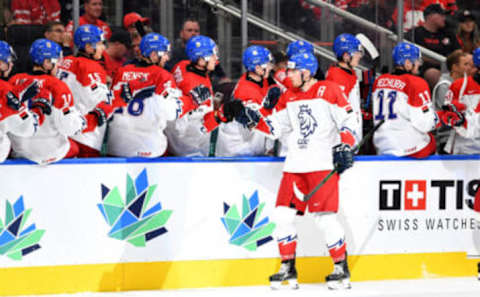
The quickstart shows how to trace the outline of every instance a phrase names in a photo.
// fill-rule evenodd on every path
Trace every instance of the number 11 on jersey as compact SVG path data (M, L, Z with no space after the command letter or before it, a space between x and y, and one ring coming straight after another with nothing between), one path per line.
M384 120L387 116L387 119L396 119L397 115L394 110L394 104L397 98L397 91L391 91L379 90L377 94L374 102L374 106L375 120L379 121Z

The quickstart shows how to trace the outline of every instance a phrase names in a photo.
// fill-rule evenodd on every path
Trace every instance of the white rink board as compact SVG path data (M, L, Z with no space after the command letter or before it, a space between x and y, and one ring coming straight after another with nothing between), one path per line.
M260 202L267 203L261 217L271 217L280 180L283 162L254 162L174 162L170 161L110 163L100 159L98 163L65 162L44 167L33 165L9 164L0 166L0 178L2 184L0 216L4 219L6 198L12 203L22 194L27 208L33 209L29 222L46 231L40 242L42 248L26 256L20 261L14 261L6 257L0 257L1 267L23 267L106 263L222 259L277 258L278 254L276 243L272 240L253 252L228 243L229 237L220 220L223 214L223 202L237 205L241 211L242 195L249 197L258 190ZM349 253L358 255L379 254L467 251L471 255L480 255L480 234L472 211L463 203L463 209L457 209L456 200L457 191L455 187L445 187L446 209L439 209L439 187L431 187L432 181L463 181L463 200L471 199L465 186L480 177L480 160L463 160L394 161L390 160L356 162L354 167L341 177L341 206L340 217L345 225ZM97 207L97 203L101 202L101 183L111 188L117 185L124 196L126 175L130 174L134 180L143 169L147 170L149 185L158 184L153 200L161 201L163 209L174 210L166 226L168 232L148 242L146 247L135 247L129 243L108 237L109 227ZM327 256L321 236L308 215L304 218L297 218L300 238L297 256ZM400 210L379 210L380 181L400 181L402 186ZM423 180L426 185L426 210L405 210L405 183L409 180ZM449 227L427 229L426 221L433 219L449 220ZM393 221L400 221L392 231L387 228ZM459 222L459 228L454 227L454 218ZM406 220L410 220L410 228L406 227ZM463 227L462 220L467 220L467 226ZM415 229L413 222L417 220Z

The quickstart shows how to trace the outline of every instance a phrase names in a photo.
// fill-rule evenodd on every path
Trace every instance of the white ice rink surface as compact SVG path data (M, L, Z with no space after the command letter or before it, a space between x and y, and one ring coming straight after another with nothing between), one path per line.
M284 297L292 297L296 296L307 297L341 297L345 296L352 297L400 297L404 296L413 297L480 297L480 281L473 277L469 278L450 278L419 280L408 280L357 282L352 283L353 288L350 290L334 291L329 291L324 284L300 284L300 289L296 290L285 289L273 291L268 287L264 286L256 287L240 287L175 290L153 291L135 291L111 293L87 293L71 294L49 295L38 295L41 296L64 297L152 297L160 296L191 297L255 297L259 296Z

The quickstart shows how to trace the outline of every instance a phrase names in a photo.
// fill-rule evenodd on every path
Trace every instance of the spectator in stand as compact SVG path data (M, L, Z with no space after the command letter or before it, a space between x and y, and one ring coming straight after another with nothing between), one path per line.
M423 12L427 7L433 4L438 4L447 14L452 15L458 10L455 0L404 0L404 10L403 14L404 22L404 31L406 32L415 28L424 25L425 19ZM392 17L395 24L397 24L398 16L398 11L396 7Z
M140 44L142 37L138 34L140 33L136 32L131 34L132 46L132 57L135 58L139 58L141 57Z
M13 20L15 24L41 24L43 25L53 21L60 21L61 8L58 0L11 0L11 8L13 15Z
M420 26L424 23L424 17L422 11L422 0L416 0L410 1L408 0L404 2L403 15L403 19L404 31L406 32ZM398 10L396 7L392 16L395 26L398 22Z
M445 97L451 84L456 80L461 78L470 73L474 63L470 64L469 58L470 54L466 53L459 49L455 51L447 57L447 61L446 62L449 73L442 74L439 81L434 88L432 92L433 103L435 110L440 111L445 104ZM450 133L450 129L443 128L440 128L434 133L437 144L437 154L447 154L444 149Z
M460 48L457 38L445 28L445 12L439 4L431 4L423 12L425 20L423 26L415 28L408 36L413 36L412 41L441 55L446 57L455 50ZM424 58L424 63L422 67L421 72L431 89L435 86L439 79L441 74L440 69L440 63L428 58Z
M84 6L85 12L79 19L79 26L81 26L89 24L94 25L100 28L104 33L104 39L109 40L112 34L111 30L107 23L103 22L100 18L103 8L103 4L102 0L84 0ZM73 40L73 33L74 29L73 21L70 21L67 25L66 30L69 35L71 40ZM71 45L73 46L73 42Z
M106 50L103 53L104 61L104 66L108 76L112 79L115 77L117 70L125 64L127 60L126 57L128 52L131 47L131 41L130 34L123 30L118 30L113 33L109 41L108 41Z
M137 32L136 23L139 22L145 27L150 24L150 19L148 18L143 17L139 14L135 12L132 12L125 15L123 21L124 29L131 33ZM151 31L151 29L147 28L146 31Z
M60 45L62 48L63 56L68 56L73 54L73 52L68 41L68 38L66 38L66 34L65 27L61 22L55 21L56 22L51 22L46 25L46 29L44 35L46 39L53 41Z
M422 10L423 10L430 5L434 4L438 4L445 10L446 14L450 15L454 15L458 9L457 5L456 0L423 0L422 6Z
M179 62L183 60L187 60L188 58L185 51L185 46L187 42L191 37L200 35L200 26L198 20L191 18L184 20L179 34L179 38L174 45L171 52L171 56L164 69L171 71L175 65Z
M180 37L172 48L171 57L165 66L168 71L171 71L179 62L184 60L188 60L188 57L186 53L185 48L187 42L191 37L200 35L200 26L198 20L191 18L184 20L179 36ZM218 62L214 70L209 74L213 84L215 85L230 81L230 79L226 77L226 74Z
M464 10L459 12L458 17L459 23L457 29L457 39L463 51L468 53L472 53L474 49L480 46L480 35L479 31L475 18L469 10Z

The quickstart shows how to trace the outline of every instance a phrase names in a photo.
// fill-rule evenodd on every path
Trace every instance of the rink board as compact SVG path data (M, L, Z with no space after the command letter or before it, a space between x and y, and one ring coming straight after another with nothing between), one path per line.
M267 279L279 266L274 223L272 219L277 189L281 178L283 161L275 158L206 159L166 158L158 160L120 159L65 160L58 164L42 167L23 161L10 161L0 166L1 193L0 200L0 266L0 295L15 295L72 292L258 285L266 284ZM476 261L466 257L480 255L480 226L470 205L480 177L480 159L477 155L476 156L434 157L422 161L381 157L359 157L353 168L341 177L341 208L339 217L345 227L353 281L369 280L465 276L476 275ZM297 252L300 282L321 282L332 269L321 231L317 230L310 216L297 218L299 241ZM119 228L120 217L108 223L112 216L104 216L101 209L102 195L104 214L107 203L115 214L130 212L146 222L158 213L162 224L144 224L135 229L131 219L125 219ZM22 237L32 233L32 224L43 234L29 245L20 242L13 247L7 233ZM223 220L238 217L253 230L241 231L236 222ZM131 195L132 185L148 195ZM128 212L117 207L129 199ZM114 192L115 186L119 189L115 199L106 197ZM28 218L18 225L19 219L28 212ZM132 178L128 189L127 175ZM257 216L250 216L255 208ZM17 199L23 197L23 206ZM231 215L235 206L237 215ZM6 199L12 207L8 210Z

